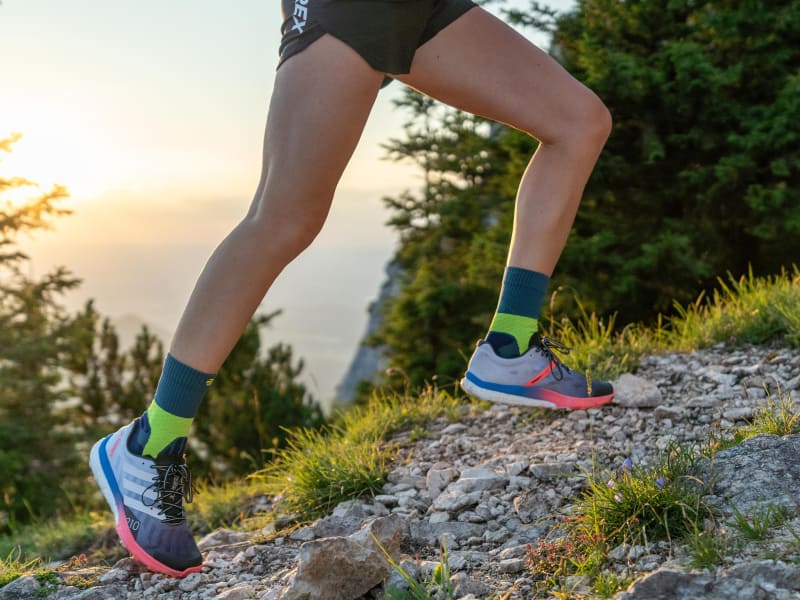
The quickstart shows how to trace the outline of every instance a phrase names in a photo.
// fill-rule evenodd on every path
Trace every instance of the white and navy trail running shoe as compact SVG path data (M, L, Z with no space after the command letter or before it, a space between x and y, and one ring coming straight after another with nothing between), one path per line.
M568 353L568 348L537 333L532 336L530 347L523 355L512 358L504 358L497 355L492 345L484 341L480 341L469 363L467 372L461 382L462 389L470 395L486 401L523 406L557 409L577 410L597 407L612 402L614 395L613 388L610 383L602 381L592 381L566 367L554 352Z
M202 556L186 523L183 502L192 500L191 478L180 448L178 454L162 454L155 460L132 453L128 447L128 441L134 428L135 421L97 442L91 450L90 465L95 478L115 517L116 530L123 544L135 559L143 563L148 569L179 578L202 569Z

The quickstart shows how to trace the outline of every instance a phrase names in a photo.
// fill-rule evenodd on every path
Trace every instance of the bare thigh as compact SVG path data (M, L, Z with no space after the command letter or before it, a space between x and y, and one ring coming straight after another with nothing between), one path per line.
M350 47L327 34L299 54L290 58L277 72L266 124L261 181L248 216L258 218L268 216L272 220L301 211L327 209L336 186L358 142L382 81L382 74L375 71Z
M312 241L325 221L337 183L357 143L382 80L382 75L374 71L350 47L326 35L286 62L277 73L267 121L261 179L248 214L220 244L207 263L194 289L173 340L171 351L177 359L203 372L216 373L274 280L287 264Z
M473 8L416 51L410 74L397 77L410 86L436 99L455 107L511 126L529 133L544 143L555 143L577 125L592 121L606 109L591 91L575 79L553 59L508 25L481 8Z

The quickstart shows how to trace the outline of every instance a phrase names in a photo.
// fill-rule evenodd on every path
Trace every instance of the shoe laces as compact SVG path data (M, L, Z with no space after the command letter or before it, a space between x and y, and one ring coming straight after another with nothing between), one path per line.
M169 461L165 462L155 462L151 466L156 472L151 485L142 492L142 501L145 506L156 506L163 517L162 522L171 525L182 524L185 520L185 515L183 505L184 498L188 504L193 500L193 488L189 469L185 463ZM150 490L156 491L156 498L146 497Z
M563 380L565 371L570 374L570 369L562 363L558 354L565 355L570 354L571 348L556 340L543 336L540 337L535 345L538 351L556 366L558 375L553 373L554 378L558 380Z

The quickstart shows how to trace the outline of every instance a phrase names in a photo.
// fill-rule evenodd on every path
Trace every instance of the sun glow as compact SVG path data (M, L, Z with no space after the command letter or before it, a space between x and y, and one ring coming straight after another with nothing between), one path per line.
M0 178L22 178L36 185L41 190L47 190L56 185L64 185L76 200L94 197L106 189L107 183L102 176L97 175L103 171L97 167L107 160L98 146L98 140L92 134L75 127L74 123L55 115L39 114L28 119L24 119L10 131L0 130L0 140L12 138L12 132L20 132L18 139L10 145L10 152L0 152ZM8 194L9 199L23 197L31 191L29 187Z

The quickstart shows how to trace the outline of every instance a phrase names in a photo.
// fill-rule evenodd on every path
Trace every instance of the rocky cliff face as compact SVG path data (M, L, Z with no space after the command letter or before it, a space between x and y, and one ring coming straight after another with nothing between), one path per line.
M537 576L526 567L526 545L541 539L586 486L586 472L620 465L626 457L644 466L672 442L702 442L714 427L743 424L765 400L765 390L781 389L800 398L800 351L785 348L727 347L721 345L701 352L648 357L638 371L619 379L617 404L587 411L544 413L496 406L484 411L466 404L457 422L435 421L424 437L410 441L408 433L397 436L402 448L381 495L340 504L331 515L285 535L265 539L262 532L215 531L200 542L205 557L203 571L180 581L146 572L128 558L110 568L58 569L56 583L24 577L0 589L0 598L82 600L110 598L239 599L313 598L350 600L379 597L387 585L404 586L402 578L385 561L374 540L379 540L409 574L429 580L439 563L439 542L446 540L455 599L498 598L531 599ZM611 550L609 570L636 581L617 600L708 600L800 599L800 460L800 435L782 437L760 436L717 454L713 463L700 464L699 478L714 478L713 497L726 524L734 513L773 503L783 511L787 520L773 527L762 541L737 540L717 565L708 570L691 569L688 549L679 542L617 547ZM574 598L593 598L578 577L574 582Z
M385 369L386 363L381 348L368 346L363 342L376 332L382 321L382 312L390 300L400 292L400 285L398 279L400 269L396 262L391 261L385 269L386 277L376 300L371 303L368 309L369 317L366 329L359 347L342 380L336 390L335 405L345 406L351 403L355 397L359 383L363 381L372 381Z

